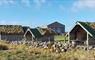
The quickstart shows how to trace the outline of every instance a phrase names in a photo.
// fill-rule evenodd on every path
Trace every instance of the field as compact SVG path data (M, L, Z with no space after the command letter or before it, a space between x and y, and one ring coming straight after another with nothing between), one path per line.
M94 49L92 50L86 51L82 49L73 49L66 52L57 53L52 51L52 49L48 49L47 47L47 49L38 47L39 48L36 48L32 46L30 46L26 44L11 44L5 41L0 41L0 60L95 60L95 50Z
M54 38L55 41L64 41L65 40L65 36L63 35L55 35Z

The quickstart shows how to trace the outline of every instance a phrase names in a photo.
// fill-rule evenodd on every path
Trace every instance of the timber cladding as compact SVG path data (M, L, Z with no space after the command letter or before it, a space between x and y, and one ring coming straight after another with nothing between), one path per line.
M25 27L26 29L26 27L19 25L0 25L0 40L4 40L13 41L19 41L25 38L24 35L27 29L29 28L28 26L26 30ZM31 36L30 38L32 38Z

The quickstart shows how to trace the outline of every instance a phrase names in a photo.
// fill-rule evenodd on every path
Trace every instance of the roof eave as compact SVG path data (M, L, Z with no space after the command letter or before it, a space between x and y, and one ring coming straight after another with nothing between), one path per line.
M94 36L85 28L83 28L85 27L80 24L82 23L77 22L75 23L79 25L91 36Z

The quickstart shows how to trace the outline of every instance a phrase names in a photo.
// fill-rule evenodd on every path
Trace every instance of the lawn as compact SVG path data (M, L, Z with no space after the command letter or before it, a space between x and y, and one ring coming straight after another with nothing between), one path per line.
M65 40L65 36L63 35L55 35L54 38L55 41L64 41Z

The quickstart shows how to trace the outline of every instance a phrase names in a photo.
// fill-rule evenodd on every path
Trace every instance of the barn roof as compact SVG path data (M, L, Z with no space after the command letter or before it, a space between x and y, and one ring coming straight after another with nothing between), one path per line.
M0 33L13 34L15 34L24 33L23 29L21 25L0 25Z
M38 29L34 28L35 29L30 29L33 34L36 38L38 38L42 36L40 32L39 33Z
M51 26L56 26L54 25L62 27L66 26L58 22L54 22L50 24L49 23L48 27Z
M82 22L78 21L77 23L81 24L89 33L90 35L95 37L95 22Z
M28 28L31 28L27 26L23 26L23 31L26 32Z
M41 27L37 28L41 34L42 35L53 35L57 33L52 30L53 29L47 28L39 28Z

